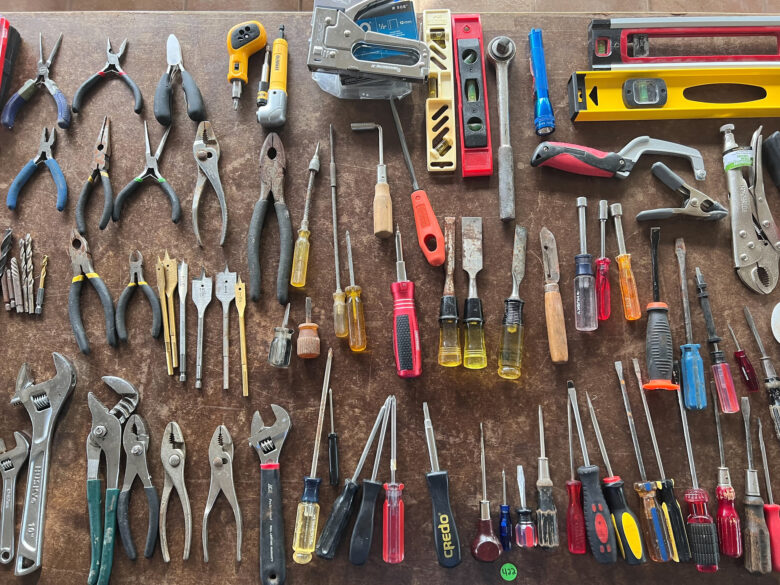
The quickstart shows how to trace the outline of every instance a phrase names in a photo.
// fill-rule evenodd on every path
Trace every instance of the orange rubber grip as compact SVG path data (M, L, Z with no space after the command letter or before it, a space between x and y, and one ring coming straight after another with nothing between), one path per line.
M625 319L631 321L640 319L642 314L639 302L636 283L634 277L631 267L631 258L630 254L624 254L616 257L619 271L619 278Z
M419 245L428 263L433 266L441 266L445 260L445 244L443 234L426 192L420 189L413 192L411 196L418 240Z

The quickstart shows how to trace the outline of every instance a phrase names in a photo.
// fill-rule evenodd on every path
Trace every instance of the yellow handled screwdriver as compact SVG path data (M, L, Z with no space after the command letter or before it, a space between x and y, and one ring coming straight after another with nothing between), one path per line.
M333 135L333 126L330 125L329 133L330 145L330 160L329 171L331 191L332 225L336 289L333 295L333 300L334 328L336 337L343 338L349 336L347 318L346 296L341 288L340 277L340 265L338 245L337 193L336 170Z
M307 269L310 246L309 215L314 185L314 179L320 168L319 150L321 145L317 142L314 154L309 164L309 177L307 189L305 197L303 217L298 232L298 237L295 243L290 282L291 286L299 288L304 287L306 283Z
M268 88L267 103L259 107L256 114L258 122L266 129L278 128L285 124L287 111L287 75L288 53L288 43L285 37L285 28L282 24L279 28L279 37L273 41L270 74ZM258 94L258 101L262 101L261 90ZM264 84L261 80L260 88Z
M238 104L244 84L248 83L248 62L250 56L265 48L267 39L265 29L259 21L246 21L233 26L227 33L227 47L229 55L229 68L227 79L232 85L233 110L237 110Z
M610 205L610 211L614 221L615 229L619 252L619 254L616 259L619 271L619 278L625 319L631 321L640 319L642 314L639 302L636 283L631 266L631 255L626 252L625 241L622 226L622 205L618 203Z
M459 337L457 296L455 295L454 284L455 252L455 217L445 217L445 249L446 255L444 291L440 303L439 321L440 327L438 358L439 365L450 367L459 366L462 362L461 349Z
M524 227L516 226L511 270L512 276L512 291L510 297L506 298L504 302L505 307L499 344L498 363L498 373L500 377L507 379L518 379L521 374L524 340L523 308L524 302L519 295L519 286L524 277L525 269L527 238L527 231Z
M362 352L366 347L367 343L366 336L364 310L361 294L362 290L361 287L355 284L353 261L350 236L348 230L346 233L346 239L350 285L346 287L345 291L347 298L348 327L349 343L350 349L354 352Z

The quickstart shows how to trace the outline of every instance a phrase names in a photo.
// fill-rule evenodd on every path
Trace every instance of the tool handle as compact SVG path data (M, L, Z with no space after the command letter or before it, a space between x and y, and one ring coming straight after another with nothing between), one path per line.
M280 305L285 306L288 300L288 284L290 280L293 252L293 230L289 210L284 202L276 201L274 206L279 228L280 248L279 264L277 278L277 299Z
M592 274L577 274L573 280L574 294L575 328L579 331L594 331L597 327L597 304L595 278ZM581 255L589 258L591 255Z
M90 531L91 556L90 567L87 582L90 585L96 585L100 570L101 550L103 538L103 527L101 514L102 488L100 479L87 479L87 496L88 512Z
M292 548L294 553L293 556L293 561L300 564L308 564L312 559L312 553L314 549L320 508L319 503L308 501L300 501L297 506L296 519L294 531Z
M347 308L348 318L349 348L354 352L360 352L366 349L367 343L365 324L364 308L361 296L361 288L357 286L348 286L345 290L348 300Z
M718 543L716 527L707 509L708 495L702 488L692 488L685 492L685 500L688 504L688 515L686 522L690 547L694 561L699 572L714 572L718 570L719 558Z
M557 284L546 284L545 289L544 301L545 303L545 314L549 347L551 359L554 364L560 364L568 362L568 349L562 301L558 286Z
M144 553L145 558L151 558L154 553L157 537L159 525L159 511L160 505L157 491L154 486L149 486L144 488L147 499L149 513L146 539ZM117 516L117 520L122 543L127 556L131 560L135 560L137 555L133 540L129 522L129 512L130 490L120 492L118 501Z
M537 546L538 542L536 527L533 522L531 509L527 508L518 508L516 512L518 516L518 521L515 530L515 543L520 548L533 548Z
M180 71L183 90L185 95L185 99L187 106L187 112L190 119L197 122L200 122L206 119L206 114L205 105L200 91L192 76L188 71L181 69Z
M724 361L717 362L714 356L711 369L719 400L722 413L730 413L739 412L740 409L730 369L729 364ZM720 358L722 359L722 352L712 352L721 354Z
M699 344L685 344L680 346L681 354L681 378L685 408L689 410L703 410L707 408L707 395L703 361L699 351Z
M114 222L118 222L121 217L121 213L125 204L125 200L137 190L140 186L142 181L135 179L133 179L120 191L113 203L113 209L112 218Z
M582 500L582 485L580 481L574 480L567 480L566 485L568 499L566 521L567 541L568 549L571 554L585 554L587 549L587 539L586 534Z
M691 555L685 521L683 517L682 512L674 492L674 482L670 479L663 479L656 482L657 494L658 498L667 528L670 539L671 557L676 562L687 562L691 560Z
M501 144L498 149L498 173L499 183L498 187L499 203L499 216L502 221L509 221L515 219L515 199L513 150L511 145L507 144Z
M279 464L275 463L261 464L260 529L260 578L262 585L284 585L286 574L284 535L284 524L282 510L282 499Z
M738 350L734 352L734 357L739 367L740 374L745 385L750 392L756 392L759 388L759 383L757 375L753 366L746 354L745 350Z
M156 87L153 106L155 119L163 126L170 126L172 119L172 78L167 70L162 75Z
M16 116L23 105L25 105L27 101L22 94L24 89L24 85L20 90L13 94L8 100L3 108L2 113L0 116L0 122L7 130L12 130L14 125Z
M514 533L513 527L510 514L510 507L507 505L500 505L499 526L499 537L502 549L505 551L511 550L511 545Z
M666 524L656 498L656 490L653 482L644 481L635 483L634 488L639 497L640 505L639 518L648 555L654 562L668 562L671 558L669 536Z
M163 177L159 177L159 185L168 198L171 206L171 219L174 224L178 224L181 218L181 205L178 197L171 185Z
M629 565L637 565L646 562L643 542L641 537L638 519L627 504L623 487L624 483L619 476L603 478L603 491L611 516L616 535L616 539L621 555Z
M73 97L71 108L72 108L73 113L79 113L81 110L81 105L84 98L89 91L97 82L103 78L102 71L94 74L82 83L76 91Z
M370 552L374 527L374 520L376 504L383 485L378 482L364 479L362 489L362 500L356 518L350 542L349 557L350 562L355 565L363 565L368 559Z
M129 75L123 72L119 74L120 79L130 88L133 94L134 98L134 111L137 115L142 111L143 107L143 98L140 90L137 85Z
M381 238L390 238L393 234L393 223L392 202L390 194L389 184L385 182L378 182L375 186L375 193L373 203L373 216L374 236Z
M538 501L538 507L536 513L538 540L538 545L542 548L548 549L559 547L559 536L557 520L557 512L554 501L552 490L552 482L541 485L537 481Z
M56 104L58 117L57 126L63 129L68 129L71 123L71 110L68 104L66 97L60 88L55 85L51 94Z
M310 234L309 230L299 229L297 238L294 247L290 283L291 286L298 288L304 287L306 283L308 260L310 248L309 236Z
M405 552L404 547L404 503L402 497L402 492L405 484L394 483L384 484L385 492L385 500L383 512L383 560L389 564L397 564L403 561Z
M498 538L495 535L493 528L492 521L489 519L478 519L477 526L476 535L471 544L471 553L474 558L482 562L493 562L501 555L502 551Z
M414 283L410 281L401 281L390 284L393 297L393 343L397 373L400 377L407 378L420 377L422 370L422 366L419 331L414 296Z
M742 554L742 537L741 532L740 519L734 506L735 494L734 488L730 485L717 485L715 492L718 506L715 520L717 527L720 552L725 556L735 558L739 558Z
M160 301L151 286L150 286L144 282L138 285L141 290L145 295L150 305L152 313L152 324L150 333L153 338L159 338L162 326L161 306ZM182 339L182 348L185 342Z
M521 376L524 345L524 337L523 312L524 300L509 298L504 301L505 308L501 334L499 339L498 362L498 373L500 377L507 379L517 379Z
M611 287L609 279L609 267L611 262L609 258L603 257L595 259L596 281L596 291L598 315L598 320L605 320L609 319L611 312Z
M115 319L118 339L123 342L127 342L128 338L128 334L126 324L126 310L129 302L137 285L133 282L130 282L122 291L116 305Z
M463 365L469 369L481 369L486 367L487 363L486 349L484 335L484 321L481 298L467 298L464 304L464 332Z
M348 524L355 495L359 489L359 485L350 479L347 479L343 491L335 500L330 514L325 524L318 540L315 553L321 558L328 559L333 559L347 524Z
M616 152L606 152L584 146L567 143L544 141L536 148L531 158L531 167L545 166L575 174L600 177L614 177L616 173L624 167L626 161Z
M774 504L764 504L764 514L770 539L772 570L776 572L780 571L780 505Z
M454 367L459 366L462 362L462 358L460 342L460 332L457 318L440 319L440 328L438 356L438 361L439 365L447 367Z
M56 207L58 211L63 211L67 203L68 193L67 183L64 175L58 163L55 159L46 159L44 162L49 170L54 181L57 191L57 196Z
M674 357L674 352L671 331L668 318L668 305L661 302L654 302L647 305L646 354L646 361L649 380L642 386L647 390L663 389L668 390L679 390L679 385L672 382L672 373Z
M339 465L338 442L338 437L336 433L329 433L328 438L329 471L329 482L331 486L336 486L339 482Z
M117 499L120 491L118 488L107 488L106 493L104 519L103 536L99 574L97 581L97 585L108 585L112 569L115 544Z
M744 545L745 567L750 573L769 574L772 570L770 536L763 512L764 501L759 496L745 496L744 501Z
M247 238L247 244L248 248L247 253L249 276L249 282L250 300L257 301L260 297L260 291L261 281L259 241L262 233L262 228L268 207L268 199L262 196L255 204L250 222Z
M622 298L624 314L625 319L631 321L641 319L641 310L639 302L636 283L631 266L631 254L623 254L616 257L619 273L619 280Z
M68 310L69 320L80 351L86 355L89 355L90 351L89 343L81 316L80 305L80 294L83 284L84 277L82 275L78 280L74 279L71 284L69 289Z
M419 189L411 193L412 204L415 220L418 243L428 263L433 266L441 266L445 260L445 244L443 235L437 219L434 213L426 191Z
M8 209L15 211L17 204L19 195L23 187L34 174L37 169L37 166L34 159L30 159L17 175L9 188L6 201Z
M2 509L0 523L0 564L7 564L12 561L14 553L15 511L16 481L17 477L7 478L2 479L3 500L0 506Z
M348 337L348 324L347 315L346 296L343 291L337 291L333 293L333 300L334 332L337 338L343 338Z
M592 554L599 563L615 563L617 554L614 527L609 517L610 511L599 483L599 470L597 466L592 465L578 467L577 472L582 485L584 519L588 541Z
M684 183L683 179L671 170L668 166L661 162L656 162L651 167L652 174L671 190L677 191L683 187Z
M461 561L461 553L459 537L450 503L448 474L446 470L426 473L426 478L432 505L432 523L436 552L439 564L444 567L449 568L457 566Z

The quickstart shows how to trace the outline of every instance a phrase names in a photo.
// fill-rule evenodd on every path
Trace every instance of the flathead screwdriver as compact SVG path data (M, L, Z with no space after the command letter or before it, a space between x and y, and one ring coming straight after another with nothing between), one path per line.
M743 381L750 392L755 392L759 389L757 376L755 370L746 353L741 347L737 338L730 324L726 323L735 345L734 357L739 367Z
M350 349L354 352L361 352L365 350L367 344L366 335L364 309L363 302L361 298L362 288L355 284L354 270L351 243L349 231L347 231L345 236L347 248L348 264L350 283L345 290L347 298L348 330L349 343Z
M681 356L681 378L680 382L683 394L685 407L690 410L704 410L707 406L707 398L705 377L703 361L700 352L700 345L694 343L686 271L686 248L683 238L676 238L675 243L675 251L678 262L686 342L680 346Z
M557 514L552 491L553 485L549 471L549 462L546 456L543 413L541 404L538 408L538 421L540 440L540 455L538 461L537 481L538 505L536 513L538 540L538 545L546 549L559 547L559 537L557 521Z
M500 507L499 526L499 536L502 548L505 552L511 550L511 545L514 533L510 511L510 507L507 503L506 486L506 477L505 470L502 469L502 503Z
M347 337L349 333L348 330L346 296L344 292L341 288L340 277L340 266L338 246L337 192L336 167L334 151L333 128L331 124L329 129L330 147L330 161L329 170L331 193L331 202L334 260L334 269L336 284L336 289L332 296L333 296L334 329L336 337L341 338Z
M652 227L650 231L651 239L651 254L653 301L647 305L646 354L647 369L649 380L645 385L646 390L662 389L675 391L679 390L679 385L672 382L673 352L673 345L668 316L668 305L660 300L658 251L660 239L660 227Z
M308 168L309 172L308 183L304 203L304 212L298 233L298 237L295 243L292 264L290 284L294 287L300 288L306 285L307 270L310 247L309 215L314 185L314 179L320 168L320 161L319 156L320 144L318 141L314 153Z
M404 503L402 497L404 484L396 481L397 461L397 431L396 408L396 399L393 395L390 412L391 424L390 482L384 484L385 498L383 513L383 559L386 563L395 564L402 562L404 558Z
M596 278L596 290L598 313L598 320L605 320L609 319L611 312L611 287L609 279L609 268L611 261L606 255L606 226L608 219L608 200L600 200L598 208L598 217L600 225L600 256L595 260Z
M725 456L719 412L714 387L710 384L713 401L713 410L715 419L720 461L718 469L718 482L715 493L718 504L716 516L716 523L718 530L718 537L721 554L729 557L738 558L742 555L742 539L740 518L734 506L735 496L735 491L731 483L730 473L725 461Z
M329 388L328 393L330 420L330 426L331 430L328 437L329 471L329 482L331 486L336 486L339 482L339 463L338 436L335 431L333 409L332 388Z
M495 535L490 515L490 503L487 497L486 469L483 425L480 422L480 454L482 485L482 498L479 505L480 513L480 517L477 524L477 533L474 538L471 545L471 552L473 557L477 560L484 562L493 562L501 555L502 549L499 540Z
M517 509L518 522L515 528L515 538L517 546L521 548L532 548L537 546L537 536L536 527L533 522L531 509L526 504L526 500L525 477L522 465L517 465L517 481L520 500L520 508Z
M770 414L775 429L775 433L778 439L780 439L780 378L777 374L771 361L765 350L761 339L749 309L745 306L743 310L746 320L758 346L761 354L760 360L764 374L764 386L766 390Z
M576 201L578 213L579 235L579 254L575 255L574 301L575 323L575 328L580 331L595 331L598 325L597 316L597 310L596 287L592 264L592 255L587 253L587 240L586 219L587 197L578 197Z
M524 347L524 333L523 310L524 302L519 295L519 286L524 277L526 256L527 238L527 229L516 225L515 230L512 263L512 291L509 297L504 300L504 313L499 343L498 362L498 373L500 377L507 379L516 379L520 378Z
M610 205L610 213L614 219L614 223L619 252L616 258L619 272L619 279L624 313L625 319L631 321L641 319L641 310L639 302L636 283L631 266L631 255L627 253L625 245L625 240L622 227L622 205L618 203Z
M758 437L764 472L766 485L768 503L764 503L764 515L769 533L770 539L772 570L776 572L780 571L780 506L774 503L766 451L763 436L761 419L758 417Z
M572 409L570 401L567 399L568 444L569 448L570 478L566 483L566 487L568 496L566 525L567 529L567 541L568 549L571 554L585 554L587 550L587 540L583 510L582 493L582 485L580 481L575 479L572 434L571 413Z

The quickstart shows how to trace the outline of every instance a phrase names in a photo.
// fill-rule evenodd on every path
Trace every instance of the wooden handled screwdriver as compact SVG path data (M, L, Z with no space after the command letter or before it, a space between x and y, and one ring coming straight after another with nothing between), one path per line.
M351 127L353 131L377 130L379 138L379 161L377 165L377 179L373 204L374 236L384 239L393 236L393 224L392 203L389 186L387 180L387 168L384 162L383 135L382 125L371 122L369 123L352 123Z
M761 419L758 418L758 438L761 453L766 485L768 503L764 503L764 514L770 539L772 570L776 572L780 571L780 506L774 503L766 451L763 436Z

